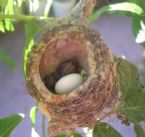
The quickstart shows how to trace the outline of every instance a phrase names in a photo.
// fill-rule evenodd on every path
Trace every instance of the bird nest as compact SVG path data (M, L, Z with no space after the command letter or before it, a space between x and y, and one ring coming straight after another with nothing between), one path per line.
M104 110L109 110L109 111L113 108L117 98L116 81L116 68L113 57L109 50L106 46L103 41L100 37L99 33L85 26L69 25L64 25L62 26L56 27L50 31L47 32L36 46L32 50L29 56L29 60L27 64L27 71L26 73L27 77L26 81L26 85L30 94L35 98L40 108L44 114L50 118L50 121L48 126L49 132L49 136L53 137L63 132L73 132L76 128L86 126L93 127L97 118L101 118L105 114ZM79 72L80 70L84 70L86 74L86 79L84 83L79 87L70 93L69 94L61 95L56 94L54 90L54 86L59 78L67 74L74 72Z

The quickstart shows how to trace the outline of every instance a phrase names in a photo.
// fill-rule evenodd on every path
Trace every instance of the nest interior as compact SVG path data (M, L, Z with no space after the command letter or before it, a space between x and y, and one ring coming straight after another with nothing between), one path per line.
M87 54L85 46L85 42L82 41L75 38L71 37L67 35L65 36L63 35L58 37L51 42L49 44L47 48L41 58L39 69L41 78L43 81L48 90L52 92L53 93L55 93L55 85L58 80L62 77L68 74L73 73L81 73L82 69L83 70L89 75L89 70L88 65Z
M112 54L110 52L100 37L99 33L89 28L84 26L80 26L64 25L56 28L47 32L40 41L37 45L32 51L29 57L29 61L27 65L27 79L26 84L29 92L36 100L40 108L44 114L48 116L51 120L48 126L49 132L49 136L53 137L62 132L70 132L74 131L78 127L88 126L90 127L94 126L96 120L102 113L105 108L111 108L113 107L117 97L116 86L116 69ZM67 95L60 96L52 93L54 86L50 87L47 84L47 78L59 74L57 75L68 73L72 71L77 72L81 71L79 70L82 69L87 73L87 79L84 84L72 92ZM71 70L66 71L67 66L71 66ZM52 82L53 84L56 82ZM58 71L61 70L61 72Z

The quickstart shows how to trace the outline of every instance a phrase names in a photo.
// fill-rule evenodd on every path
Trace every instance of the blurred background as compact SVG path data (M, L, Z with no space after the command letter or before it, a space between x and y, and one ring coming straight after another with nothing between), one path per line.
M25 114L25 118L14 131L11 137L31 137L31 124L29 118L29 113L32 106L37 105L33 99L27 92L25 87L25 83L22 69L23 61L23 52L25 43L25 39L24 24L21 22L16 22L15 27L15 31L13 32L0 33L0 48L8 54L11 60L13 60L16 64L16 68L12 69L0 59L0 118L16 113L21 113ZM127 57L125 58L135 64L138 68L140 72L143 79L145 80L145 52L144 48L140 45L135 43L134 37L132 33L132 18L124 16L114 15L109 15L105 14L92 24L92 27L99 32L101 36L104 40L113 54L120 57L120 56ZM39 16L43 14L45 8L45 13L46 17L49 10L49 16L66 16L75 5L77 1L73 0L53 0L55 1L47 0L50 2L44 1L37 1L29 7L27 2L24 1L25 5L19 12L25 12L31 11L31 15ZM115 127L124 137L136 137L132 125L129 127L122 125L119 120L114 119L108 122ZM40 111L38 111L36 123L37 127L37 131L41 134L41 125L42 115ZM103 6L104 4L108 4L108 1L105 1L104 3L100 2L98 6ZM46 9L46 4L48 4L48 8L51 1L52 4L50 9ZM113 3L115 1L109 1L109 2Z

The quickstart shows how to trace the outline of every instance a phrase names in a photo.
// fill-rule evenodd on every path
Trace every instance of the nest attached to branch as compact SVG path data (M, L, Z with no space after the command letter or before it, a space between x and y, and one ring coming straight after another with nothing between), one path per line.
M38 44L36 48L34 48L29 58L27 73L27 79L26 84L29 90L29 93L37 100L38 104L41 109L51 120L49 124L49 136L55 136L59 133L64 132L69 132L74 131L77 127L81 127L86 126L93 127L97 118L102 116L103 110L107 108L112 108L113 104L116 100L117 95L116 90L116 69L114 61L112 56L109 50L104 43L97 32L93 30L86 27L68 25L64 26L57 27L53 30L47 32ZM76 66L83 69L87 75L87 79L84 84L77 89L66 95L57 95L46 86L45 76L46 77L52 76L59 69L57 69L62 63L71 61L75 62ZM62 71L66 68L63 66Z
M50 137L54 137L63 132L73 132L76 128L85 126L92 127L95 125L96 119L102 117L113 109L117 100L116 79L116 65L113 57L109 50L100 37L99 33L89 27L85 23L87 17L91 14L94 4L96 0L81 0L72 15L74 17L69 16L67 21L62 19L62 23L59 22L50 29L47 32L41 39L38 44L36 44L30 52L28 61L26 65L26 85L28 89L29 94L33 96L36 100L40 108L44 114L50 118L50 121L48 127L48 133ZM79 87L73 91L68 94L62 95L57 95L55 92L54 87L58 79L70 73L77 73L81 70L85 71L86 75L86 79L84 83ZM79 11L81 16L75 16ZM74 22L73 18L79 18ZM90 6L85 6L85 4Z

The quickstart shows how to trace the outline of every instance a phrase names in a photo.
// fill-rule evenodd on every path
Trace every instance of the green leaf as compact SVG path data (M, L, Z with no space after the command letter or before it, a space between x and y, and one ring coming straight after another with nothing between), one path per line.
M26 38L26 42L24 52L24 60L23 69L25 77L26 75L26 67L28 59L28 57L32 49L35 45L34 38L39 31L40 33L40 27L34 22L27 22L25 25L25 30Z
M14 26L12 22L10 21L12 20L6 19L5 19L4 23L5 21L5 26L6 30L10 31L14 31Z
M4 33L5 33L5 28L3 22L4 21L0 21L0 31Z
M40 137L38 133L36 131L34 127L32 127L31 132L31 137Z
M38 111L38 107L37 106L33 106L30 111L30 118L32 126L31 133L31 137L40 137L38 133L36 132L35 128L36 118L36 114Z
M2 7L3 8L6 4L8 0L0 0L0 7Z
M12 132L18 125L23 118L21 115L15 114L13 115L12 115L8 117L1 119L0 120L0 137L9 137Z
M119 58L117 59L118 65L117 63L118 80L118 84L119 92L121 93L120 102L119 107L118 105L117 111L123 115L125 115L128 119L129 121L134 123L138 122L143 121L145 120L145 89L143 84L141 80L140 81L140 76L137 70L136 66L123 59Z
M89 19L90 19L90 22L92 22L96 20L104 13L110 13L108 14L118 13L122 15L124 15L142 17L144 13L143 9L138 5L134 3L123 2L123 3L114 4L102 7L102 8L96 11L91 15Z
M61 134L57 137L82 137L82 135L76 132L69 134L64 134L66 133L62 134Z
M8 0L7 4L5 8L5 12L4 12L7 16L7 14L10 15L14 15L14 0Z
M145 137L145 133L143 129L142 128L139 123L138 123L134 125L134 128L137 136L135 137Z
M18 6L21 7L23 0L17 0Z
M26 45L30 43L30 42L34 37L36 35L40 28L39 27L35 22L31 21L29 23L28 21L25 25L26 41Z
M0 60L4 62L9 68L15 70L16 68L16 64L14 60L12 60L12 59L4 50L0 49Z
M8 2L5 8L4 14L7 15L14 15L14 0L8 0ZM12 22L13 21L9 19L5 19L4 22L5 22L5 26L6 30L10 31L14 31L14 26Z
M122 137L121 134L110 125L106 123L102 122L97 122L94 128L93 133L93 137Z
M142 20L137 18L133 18L132 30L135 37L136 44L137 43L145 43L145 22Z
M140 5L142 4L141 1L142 0L128 0L126 1L130 2Z
M70 135L66 134L61 134L57 137L70 137Z
M143 0L128 0L128 2L131 2L136 4L140 6L144 9L144 13L145 11L145 1Z
M30 111L30 118L32 126L35 126L36 118L36 114L38 111L38 107L37 106L33 106Z
M73 133L73 137L82 137L82 135L78 133L74 132L76 133Z

